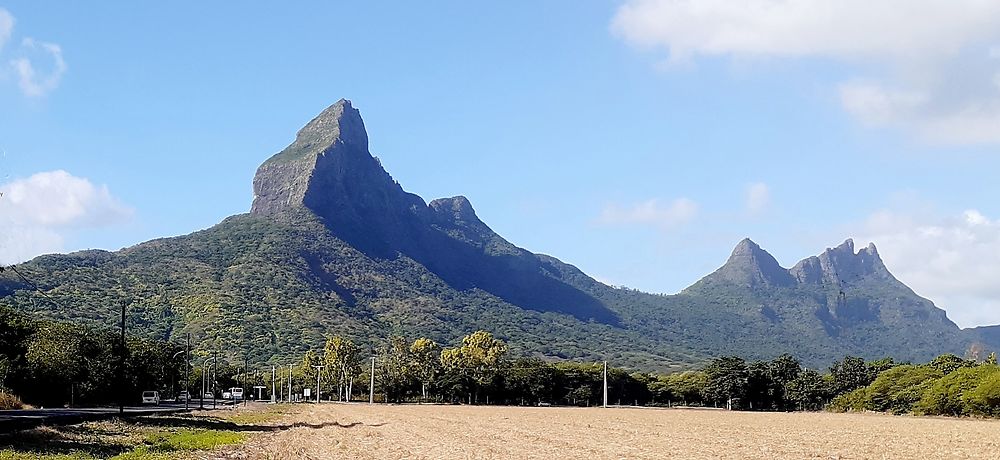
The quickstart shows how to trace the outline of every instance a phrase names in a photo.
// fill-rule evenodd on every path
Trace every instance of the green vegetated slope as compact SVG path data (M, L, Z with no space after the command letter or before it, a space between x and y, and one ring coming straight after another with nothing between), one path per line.
M481 222L464 196L426 202L402 189L368 151L367 136L358 111L343 99L307 124L289 147L262 164L254 180L255 201L250 213L231 217L214 227L184 236L155 240L116 252L92 251L39 257L16 268L58 303L42 297L10 270L0 278L0 302L43 315L114 326L121 301L128 304L130 327L138 333L179 341L190 332L198 349L219 348L225 354L275 362L321 346L325 335L339 334L369 345L392 334L423 335L448 345L471 330L488 329L509 342L513 353L579 361L608 359L616 364L651 370L666 370L703 362L709 357L730 354L759 360L792 351L808 365L823 366L844 355L924 360L945 352L962 353L973 341L987 347L995 345L976 334L961 331L937 308L891 276L872 247L856 252L849 242L786 270L749 239L739 244L725 266L677 295L656 295L606 286L556 258L535 254L511 244Z

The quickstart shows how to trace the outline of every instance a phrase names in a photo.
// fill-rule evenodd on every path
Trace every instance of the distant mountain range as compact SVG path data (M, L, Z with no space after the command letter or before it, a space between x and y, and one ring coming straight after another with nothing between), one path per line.
M115 252L92 250L63 255L45 255L16 267L48 296L40 296L31 284L8 270L0 279L0 302L46 316L113 326L120 303L127 302L132 331L178 341L190 332L199 350L218 348L230 356L278 363L320 346L325 335L344 334L370 346L391 334L423 335L449 345L475 329L487 329L509 341L515 353L558 359L609 360L616 364L656 371L687 367L721 354L763 359L790 352L811 366L824 366L848 353L872 358L890 355L900 360L926 360L943 352L963 353L1000 349L1000 326L960 330L943 311L891 276L872 244L856 253L851 240L786 269L750 239L741 241L723 266L676 295L657 295L607 286L554 257L532 253L503 239L478 218L470 202L462 196L426 201L402 188L368 151L368 139L360 113L345 99L324 110L299 131L293 143L261 164L253 181L254 198L250 213L229 217L214 227L184 236L154 240Z

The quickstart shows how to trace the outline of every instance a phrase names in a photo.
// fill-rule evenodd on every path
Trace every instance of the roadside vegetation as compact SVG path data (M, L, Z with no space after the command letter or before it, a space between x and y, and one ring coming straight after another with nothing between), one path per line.
M851 355L837 361L824 372L803 367L797 359L786 354L773 359L749 362L739 357L718 357L698 370L665 374L634 372L609 366L607 375L609 405L701 406L760 411L870 411L906 414L1000 417L1000 368L993 353L984 360L966 359L946 353L925 364L899 363L890 358L868 361ZM604 403L604 363L547 362L537 358L508 358L506 344L485 331L478 331L465 337L461 345L447 349L424 337L410 342L401 337L393 337L379 348L375 362L376 399L392 402L444 402L448 403L529 405L546 404L592 406ZM345 338L332 337L322 352L307 352L292 374L295 392L315 386L318 371L326 399L344 399L348 393L367 398L351 390L355 381L368 382L369 376L358 348Z
M274 384L279 400L302 399L307 388L315 399L317 382L322 400L367 400L373 364L376 401L479 404L599 406L604 400L604 362L546 361L538 357L511 356L506 342L485 331L470 333L455 347L442 346L427 337L410 340L395 335L376 346L374 364L369 349L341 336L328 337L322 349L306 351L296 366L276 368L273 381L270 367L233 365L221 360L205 375L203 366L215 360L203 360L199 366L187 368L182 344L127 337L123 350L119 336L111 331L32 318L0 306L0 409L46 406L115 404L120 397L134 404L143 390L158 390L168 399L186 388L195 390L205 381L210 392L221 398L223 389L240 386L252 397L256 385L268 392ZM945 354L925 364L899 363L890 358L868 361L858 357L844 357L825 370L808 369L787 353L771 360L751 361L731 356L712 359L699 369L667 374L641 372L610 366L607 370L608 403L613 405L704 406L741 410L794 411L801 410L868 411L938 415L1000 417L1000 371L994 354L980 361Z
M182 415L151 416L91 422L71 426L45 427L0 436L0 460L19 460L26 459L57 460L69 459L78 460L106 459L121 460L153 460L183 458L200 458L197 454L244 442L252 434L258 432L279 431L293 426L278 424L279 420L291 411L287 406L269 406L264 408L258 407L233 411L216 411Z

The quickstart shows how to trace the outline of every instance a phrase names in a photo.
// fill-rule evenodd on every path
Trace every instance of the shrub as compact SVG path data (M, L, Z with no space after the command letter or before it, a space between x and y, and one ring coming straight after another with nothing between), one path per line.
M22 409L26 407L20 399L20 398L15 395L0 391L0 410L9 410Z
M971 414L971 408L963 399L964 395L981 384L985 378L1000 371L1000 367L993 365L983 365L981 366L960 368L950 373L937 381L926 390L918 403L914 406L914 410L918 413L926 415L943 415L962 416Z
M865 410L865 402L867 398L867 388L863 387L837 396L827 405L827 410L834 412L861 412Z
M983 379L977 387L963 394L963 402L968 406L971 413L977 415L996 417L1000 417L1000 372L994 372Z
M887 370L879 375L868 388L866 393L865 408L869 410L901 414L910 412L914 404L921 399L923 392L944 375L941 371L928 366L903 365Z

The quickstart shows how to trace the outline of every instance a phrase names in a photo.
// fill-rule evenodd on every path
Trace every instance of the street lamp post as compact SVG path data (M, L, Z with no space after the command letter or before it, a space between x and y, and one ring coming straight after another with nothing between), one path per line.
M204 410L204 396L206 392L207 378L207 369L209 365L209 361L212 361L213 358L209 358L204 361L202 372L202 384L201 393L199 398L200 402L200 408ZM214 399L214 391L213 393L213 401Z
M320 378L321 370L326 366L320 365L313 365L312 367L316 368L317 370L317 375L316 398L316 403L319 404L320 402Z

